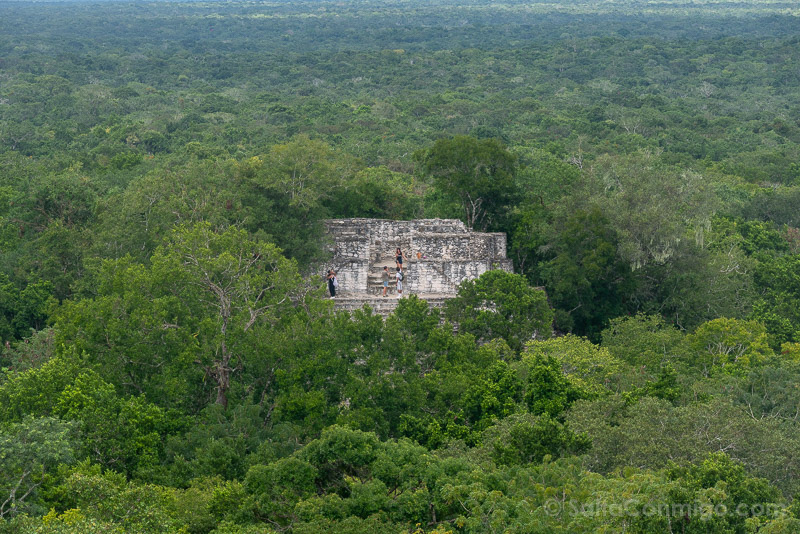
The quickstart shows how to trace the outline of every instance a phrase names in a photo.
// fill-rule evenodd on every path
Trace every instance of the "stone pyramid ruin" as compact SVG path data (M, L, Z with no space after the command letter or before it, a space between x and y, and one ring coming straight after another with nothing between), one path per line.
M506 258L506 235L502 233L484 233L470 231L461 221L453 219L425 219L406 221L397 221L378 219L353 218L326 221L326 231L330 239L330 260L323 270L334 269L337 273L339 287L335 301L337 309L355 310L368 303L376 313L387 315L396 307L398 297L394 282L396 249L401 248L406 257L403 264L404 278L403 296L414 294L435 306L441 306L445 300L456 295L458 285L464 280L476 278L488 270L497 269L512 271L512 261ZM388 267L391 274L388 297L382 297L383 286L381 276L384 265Z

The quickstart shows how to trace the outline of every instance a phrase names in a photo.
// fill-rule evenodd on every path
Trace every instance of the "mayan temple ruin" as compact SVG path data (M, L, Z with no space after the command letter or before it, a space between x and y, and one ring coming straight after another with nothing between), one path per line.
M441 306L446 299L456 296L457 287L463 280L476 278L488 270L497 269L512 271L512 261L506 258L506 237L504 233L484 233L469 231L462 221L451 219L426 219L407 221L356 218L326 221L326 230L331 239L331 261L324 267L336 270L339 284L336 301L336 309L355 310L367 303L377 313L386 315L396 307L398 296L394 284L395 262L395 250L400 247L407 258L404 262L404 297L413 294L424 299L434 306ZM388 267L392 275L388 297L382 297L381 273L384 266Z

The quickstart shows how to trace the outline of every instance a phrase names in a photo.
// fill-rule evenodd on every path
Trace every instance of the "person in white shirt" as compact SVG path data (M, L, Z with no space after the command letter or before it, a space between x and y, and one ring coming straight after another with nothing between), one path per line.
M397 269L396 276L396 280L398 296L402 296L403 285L404 275L401 268L399 266Z

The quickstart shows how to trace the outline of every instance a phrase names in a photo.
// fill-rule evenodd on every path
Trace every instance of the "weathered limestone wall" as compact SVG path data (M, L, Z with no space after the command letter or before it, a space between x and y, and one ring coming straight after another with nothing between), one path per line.
M446 219L427 219L408 221L397 221L374 219L342 219L326 221L326 228L331 240L330 253L332 262L324 268L337 270L340 296L359 299L359 296L375 295L381 291L380 277L383 266L389 266L394 287L395 248L400 247L408 259L404 262L405 294L453 296L458 285L465 279L473 279L490 269L512 270L511 261L506 258L506 236L502 233L482 233L469 231L461 221Z
M484 261L501 258L505 258L506 242L505 233L442 233L424 232L414 236L411 243L415 253L420 252L429 259L456 260L454 261L473 260Z
M411 293L428 294L456 294L457 286L464 280L477 278L486 271L494 269L500 269L512 272L512 264L510 260L505 259L496 261L486 260L454 261L443 260L433 261L421 261L412 263L406 277L407 288Z
M368 232L376 239L396 240L408 237L410 233L426 232L447 233L464 233L468 231L463 222L455 219L420 219L408 221L397 221L382 219L351 218L353 219L338 219L326 221L326 226L329 232L336 235L364 235Z
M393 312L397 305L399 299L393 298L386 299L379 297L372 296L350 297L345 296L336 300L336 309L339 310L353 311L361 309L365 304L370 306L374 314L386 316ZM431 308L442 308L447 298L443 297L428 297L424 299Z
M340 292L359 292L365 293L368 286L368 275L370 270L370 266L368 260L350 260L346 258L337 259L332 262L331 268L336 271ZM365 288L360 292L359 288Z

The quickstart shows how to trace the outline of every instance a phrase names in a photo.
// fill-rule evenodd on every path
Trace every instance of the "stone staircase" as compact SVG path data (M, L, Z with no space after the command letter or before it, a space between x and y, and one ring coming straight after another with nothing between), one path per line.
M383 257L370 263L368 275L367 295L382 295L383 291L382 274L384 266L389 268L389 289L387 294L392 295L396 294L396 285L395 281L396 267L396 263L394 257Z

